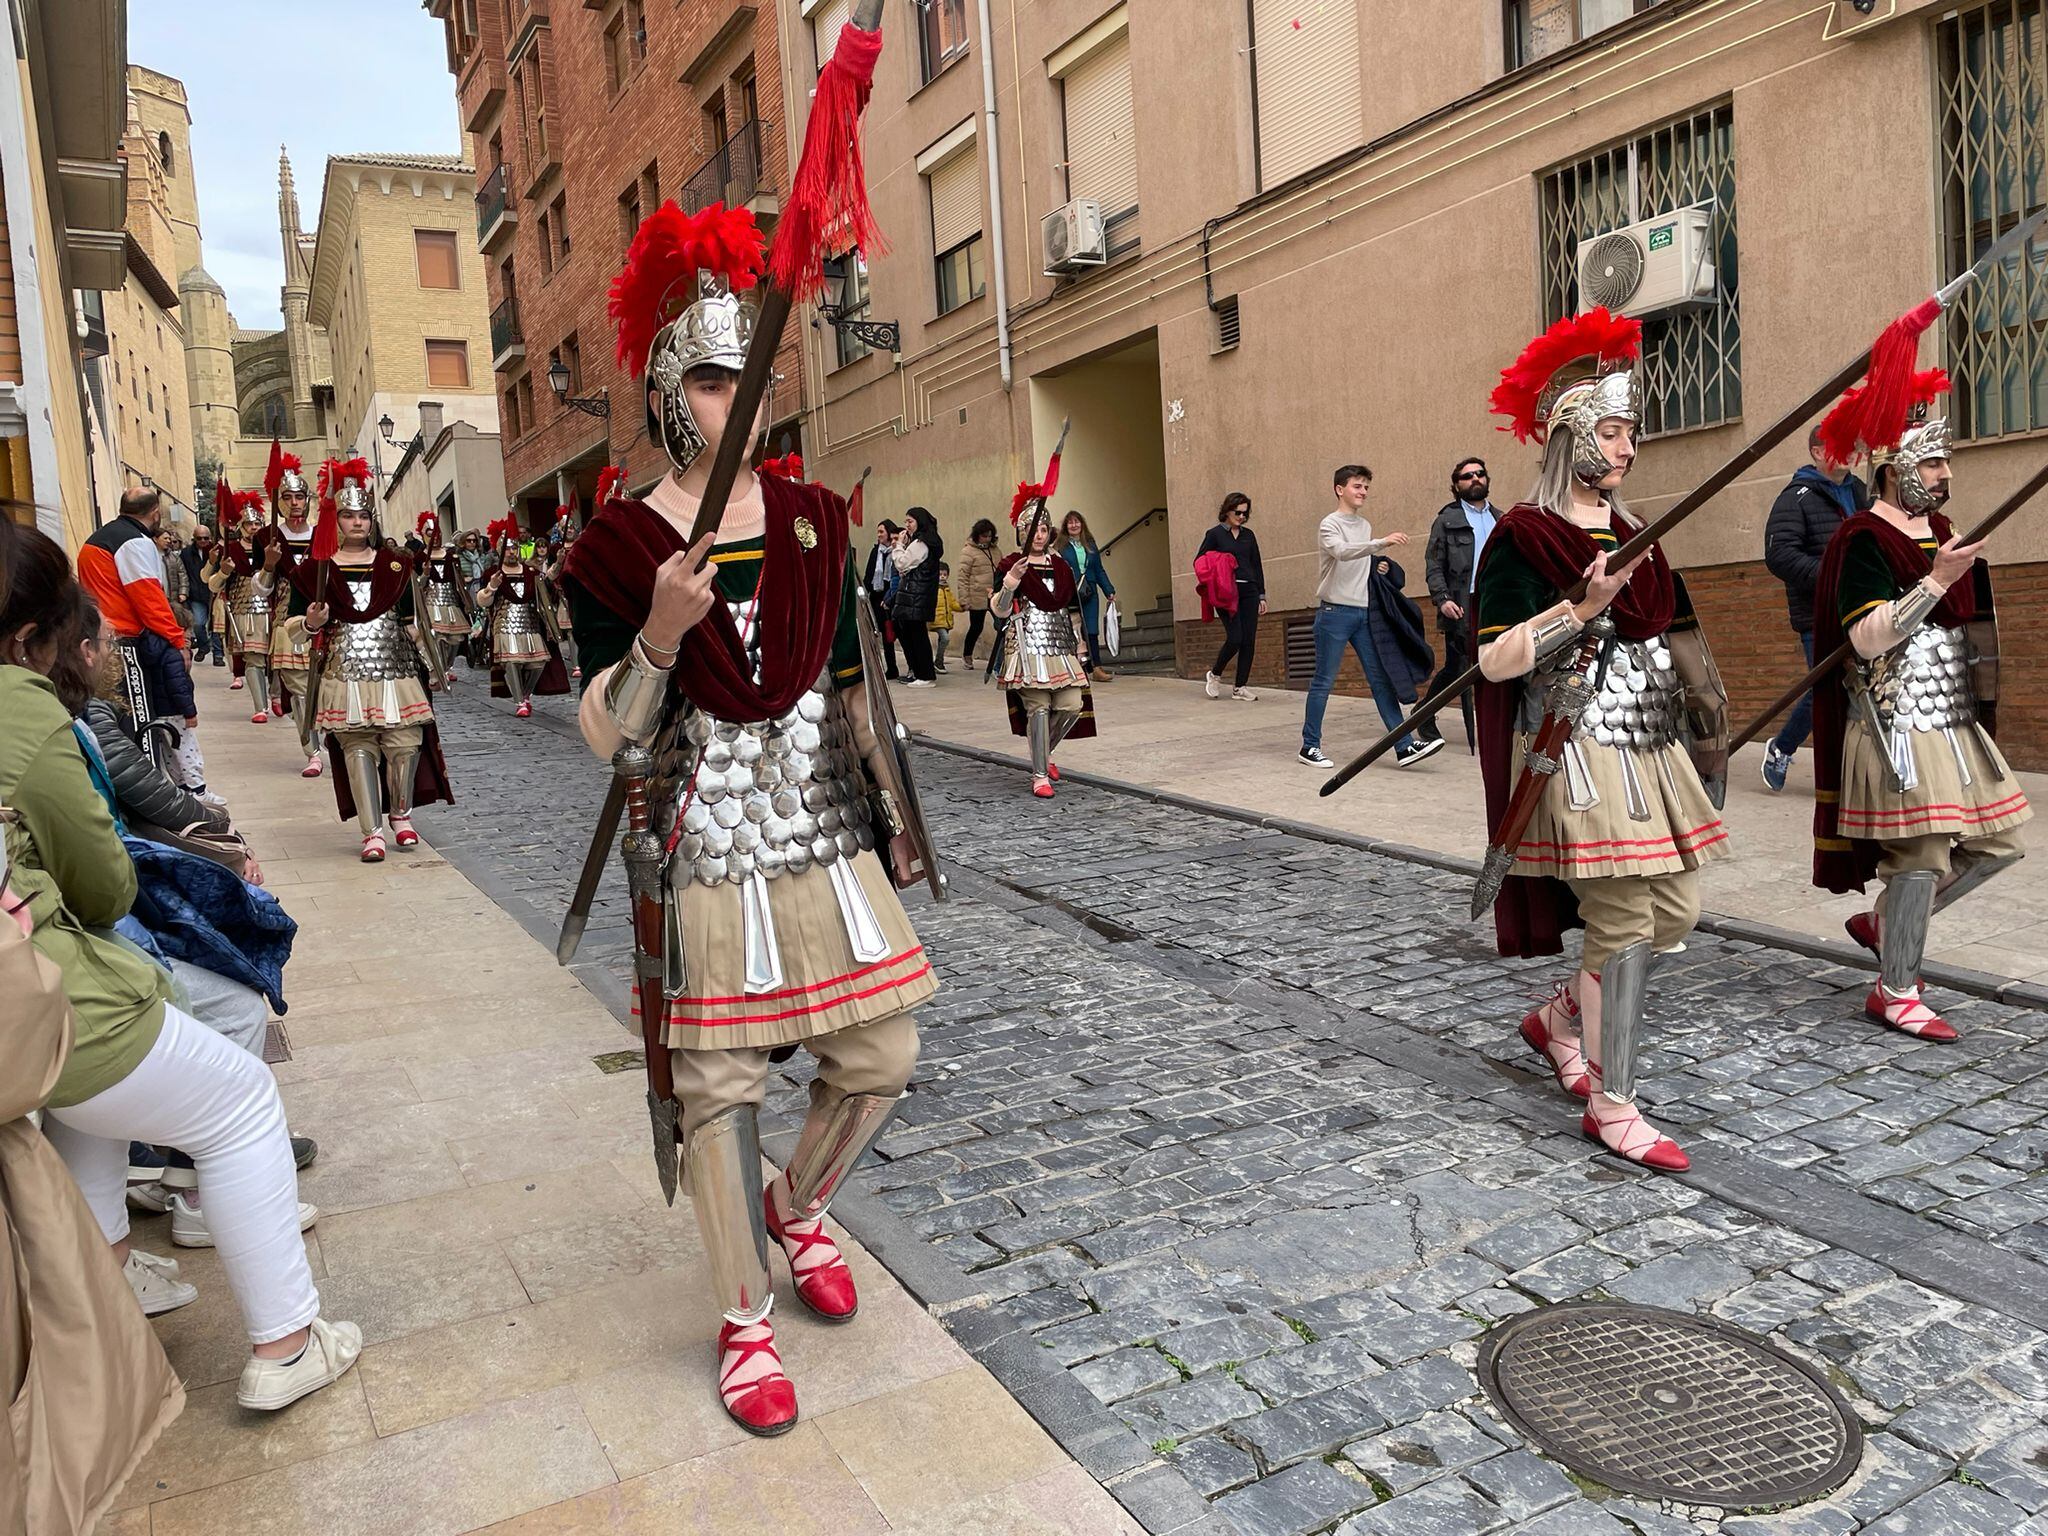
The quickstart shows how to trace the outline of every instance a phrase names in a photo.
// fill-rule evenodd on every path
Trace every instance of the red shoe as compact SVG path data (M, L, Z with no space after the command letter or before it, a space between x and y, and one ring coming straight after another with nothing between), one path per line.
M770 1322L765 1318L748 1326L725 1321L719 1332L720 1367L719 1392L724 1411L735 1423L755 1436L772 1437L786 1433L797 1421L798 1411L794 1388L781 1368ZM765 1354L775 1367L771 1373L736 1387L728 1387L729 1378L756 1354Z
M529 718L532 713L532 707L529 700L520 704L515 712L516 718Z
M1559 1086L1567 1093L1583 1100L1591 1098L1590 1072L1580 1046L1574 1042L1562 1061L1551 1053L1553 1038L1543 1020L1546 1005L1526 1015L1518 1030L1526 1043L1546 1059ZM1568 990L1561 986L1552 1001L1565 1007L1574 1017L1578 1009L1572 1002Z
M231 679L229 686L231 691L245 688L245 678L238 676Z
M1638 1114L1629 1120L1613 1122L1617 1138L1611 1142L1604 1134L1605 1127L1588 1111L1582 1116L1581 1127L1582 1134L1625 1159L1658 1171L1683 1172L1690 1168L1689 1158L1670 1138L1654 1131Z
M1866 1015L1872 1019L1909 1035L1935 1042L1952 1042L1959 1038L1957 1031L1926 1005L1917 992L1905 997L1892 996L1880 983L1872 988L1866 999Z
M1844 928L1851 940L1867 951L1874 957L1881 957L1879 931L1875 912L1863 912L1854 915L1845 921Z
M269 716L264 710L259 709L251 714L251 723L260 724L267 723Z
M1047 777L1050 782L1057 784L1061 778L1060 772L1055 764L1049 762L1048 766Z
M384 839L381 833L371 833L364 839L360 855L361 863L382 863L386 856L386 848Z
M777 1215L771 1186L764 1194L764 1208L767 1231L780 1244L788 1260L798 1298L813 1315L827 1322L840 1323L852 1320L858 1312L858 1299L853 1279L834 1240L824 1230L821 1220L783 1224ZM814 1249L819 1250L809 1262L802 1256Z
M323 766L320 758L315 755L309 757L307 765L301 772L301 777L310 779L321 777L323 772Z
M417 845L420 839L409 818L394 815L391 820L395 843L399 848L409 848Z
M1035 797L1043 799L1053 799L1055 794L1052 784L1048 778L1040 778L1034 780L1032 792Z

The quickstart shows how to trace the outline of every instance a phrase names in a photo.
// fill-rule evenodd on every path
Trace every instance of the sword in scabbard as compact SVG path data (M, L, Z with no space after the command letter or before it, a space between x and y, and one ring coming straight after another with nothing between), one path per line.
M1840 645L1823 658L1734 737L1728 749L1732 752L1752 742L1785 711L1812 688L1849 659L1853 646L1845 638ZM2048 486L2048 461L1964 536L1960 542L1966 546L1984 541L2024 505Z
M1751 441L1608 558L1608 569L1621 570L1715 497L1864 374L1872 357L1867 348ZM1320 787L1320 795L1331 796L1413 730L1481 679L1480 665L1476 662L1417 704L1404 721L1350 761ZM2020 249L2048 219L2046 208L2015 224L1965 271L1931 295L1945 309L1992 267ZM1587 588L1581 580L1563 595L1567 601L1578 602Z
M632 914L636 1000L640 1013L648 1085L647 1100L658 1179L666 1202L673 1206L678 1184L680 1106L676 1098L666 1032L668 1004L663 985L665 930L663 910L663 844L652 828L647 783L653 766L652 755L643 747L628 745L612 755L614 781L628 829L622 840Z

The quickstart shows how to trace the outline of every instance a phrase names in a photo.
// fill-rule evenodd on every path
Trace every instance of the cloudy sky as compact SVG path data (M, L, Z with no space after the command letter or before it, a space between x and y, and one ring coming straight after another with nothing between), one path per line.
M280 144L290 151L305 229L315 227L328 155L369 152L456 153L462 151L453 78L446 69L442 26L415 0L128 0L130 61L182 79L190 101L204 263L227 291L236 323L252 329L278 329L282 260L277 218L277 163Z

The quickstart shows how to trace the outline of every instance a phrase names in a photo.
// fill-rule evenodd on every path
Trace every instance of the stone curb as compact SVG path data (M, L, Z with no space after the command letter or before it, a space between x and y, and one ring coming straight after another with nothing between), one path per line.
M1030 1341L1026 1330L1007 1304L976 1287L972 1276L939 1254L879 1198L855 1186L834 1199L831 1215L1004 1389L1067 1454L1099 1483L1153 1536L1202 1536L1217 1530L1214 1510L1178 1468L1162 1460L1117 1415ZM429 846L552 953L559 931L560 915L543 911L489 868L470 837L443 828L443 837L426 839ZM629 990L601 963L585 957L567 967L636 1039ZM763 1148L776 1152L794 1144L798 1125L770 1111L762 1116ZM530 721L580 743L580 733L573 724L537 712ZM489 706L509 716L513 706L490 699ZM584 938L587 956L595 931Z
M1247 825L1376 854L1468 877L1476 877L1481 866L1477 860L1283 817L1266 815L1084 770L1062 769L1062 781L1098 788ZM1701 914L1697 928L1719 937L1785 950L1875 975L1875 960L1860 947L1841 940L1832 940L1750 919L1708 911ZM1923 966L1923 980L1941 988L2018 1007L2048 1012L2048 986L1931 961ZM914 732L917 744L1001 768L1026 768L1023 758Z

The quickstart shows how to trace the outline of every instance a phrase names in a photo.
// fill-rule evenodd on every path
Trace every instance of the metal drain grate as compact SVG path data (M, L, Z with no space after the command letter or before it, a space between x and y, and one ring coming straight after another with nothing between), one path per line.
M1735 1510L1768 1509L1812 1500L1844 1484L1861 1458L1861 1427L1829 1384L1805 1364L1751 1334L1715 1320L1651 1308L1603 1303L1548 1306L1515 1318L1490 1332L1479 1361L1480 1382L1496 1406L1536 1447L1571 1469L1619 1492Z

